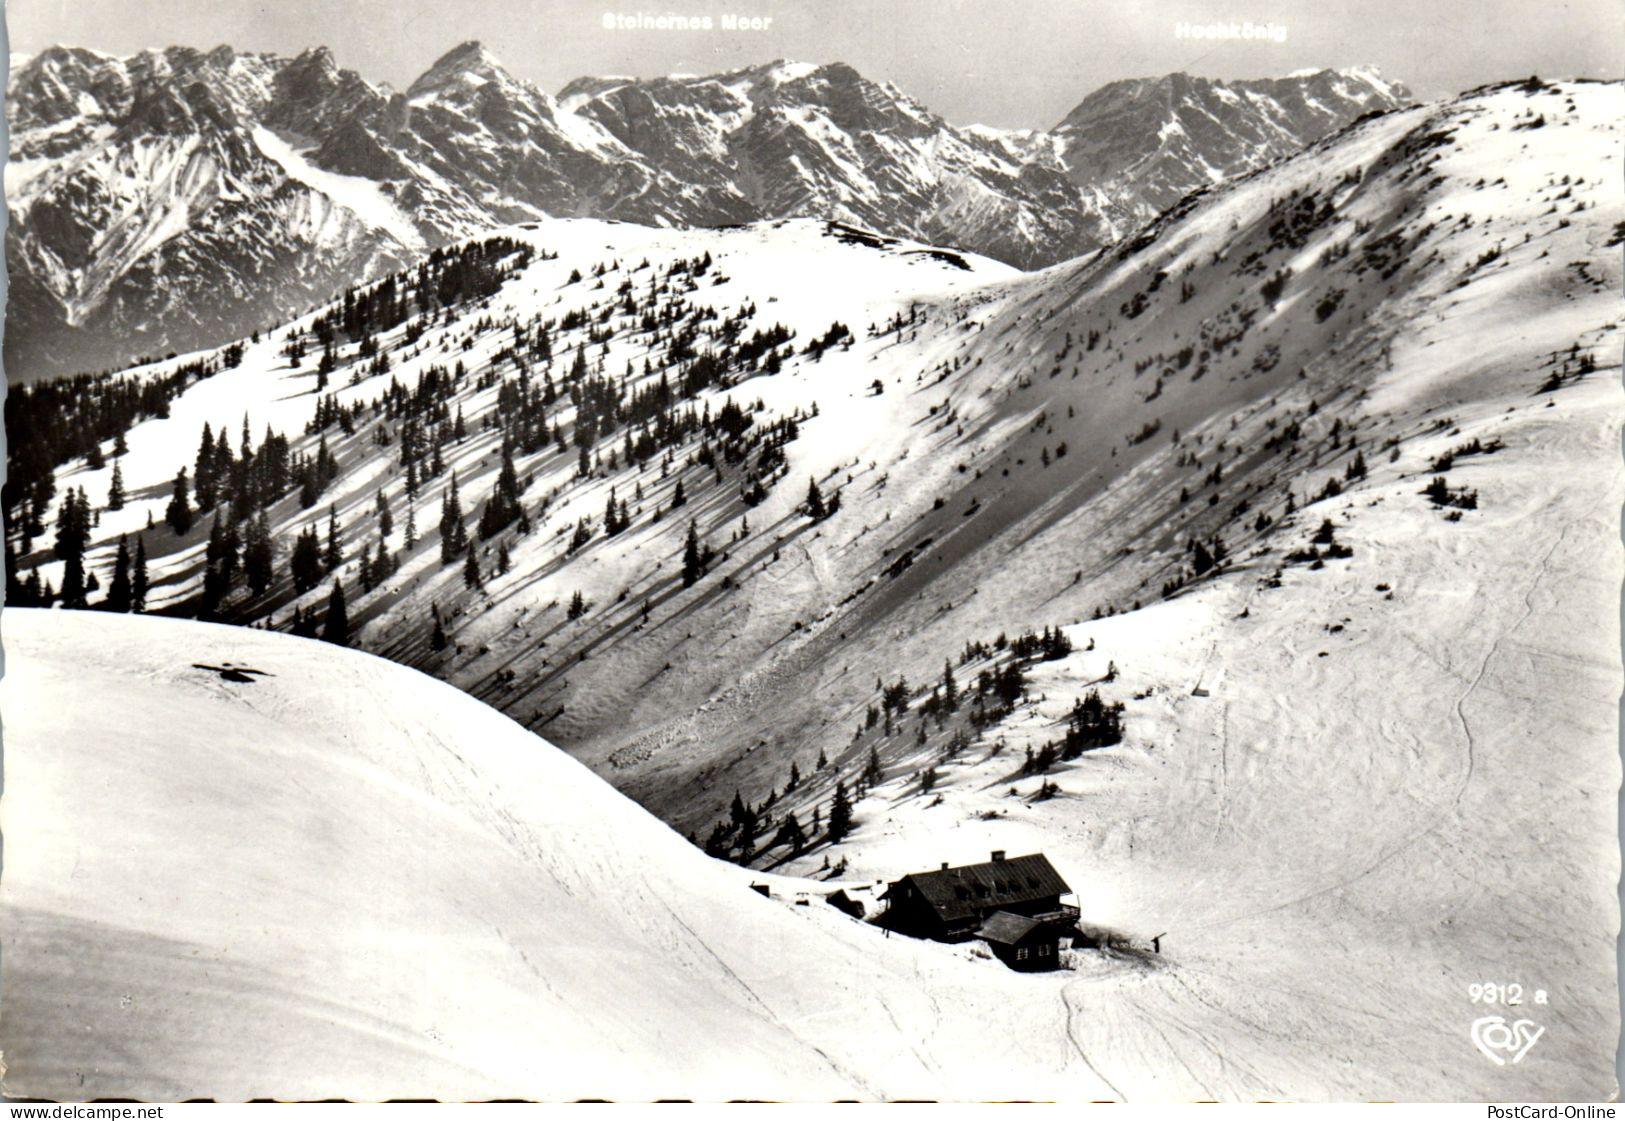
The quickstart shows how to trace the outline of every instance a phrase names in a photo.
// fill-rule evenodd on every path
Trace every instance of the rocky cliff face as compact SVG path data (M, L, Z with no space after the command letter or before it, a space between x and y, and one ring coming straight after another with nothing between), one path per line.
M1386 111L1411 102L1409 92L1368 67L1297 74L1276 80L1221 82L1178 73L1157 79L1121 81L1107 85L1084 100L1049 134L1058 160L1070 181L1119 201L1138 218L1149 219L1196 187L1244 173L1293 154L1368 112Z

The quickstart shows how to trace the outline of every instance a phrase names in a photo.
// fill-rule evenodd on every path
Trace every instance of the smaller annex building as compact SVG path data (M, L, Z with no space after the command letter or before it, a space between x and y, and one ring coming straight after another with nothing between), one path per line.
M1012 969L1020 971L1041 971L1057 968L1061 926L1004 910L991 915L978 932L978 936L986 943L997 958Z

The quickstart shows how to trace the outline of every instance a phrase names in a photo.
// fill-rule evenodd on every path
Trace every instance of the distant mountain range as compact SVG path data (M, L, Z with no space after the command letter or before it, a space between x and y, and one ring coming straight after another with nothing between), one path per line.
M8 90L12 146L6 181L11 292L4 352L10 381L122 364L139 355L191 349L244 335L440 245L489 227L548 216L593 216L656 225L717 226L800 214L849 221L891 234L964 247L1026 269L1052 264L1114 241L1194 189L1293 153L1364 114L1409 104L1409 92L1368 69L1328 70L1263 81L1219 82L1182 75L1113 83L1090 95L1050 132L1018 132L951 125L890 84L868 80L849 66L777 62L704 78L582 78L555 97L510 74L482 45L470 42L453 49L401 93L339 68L325 47L290 57L174 47L122 58L64 46L15 60Z

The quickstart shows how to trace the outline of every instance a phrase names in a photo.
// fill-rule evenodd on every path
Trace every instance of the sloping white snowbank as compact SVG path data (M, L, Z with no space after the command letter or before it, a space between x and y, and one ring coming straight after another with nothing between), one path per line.
M1098 1096L1110 1093L1046 1026L1038 1048L1015 1032L1024 1003L1054 1010L1052 987L957 949L886 937L821 905L801 909L750 891L751 873L712 861L562 753L461 692L380 659L277 634L147 617L13 610L4 613L6 742L3 1044L10 1095L54 1097L585 1097Z

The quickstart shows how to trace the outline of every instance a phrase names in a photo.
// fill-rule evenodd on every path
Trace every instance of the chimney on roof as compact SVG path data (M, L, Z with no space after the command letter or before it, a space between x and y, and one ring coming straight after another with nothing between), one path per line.
M941 863L941 870L945 871L949 869L949 862L945 861Z
M991 856L992 862L1002 862L1005 858L1005 850L993 850Z

